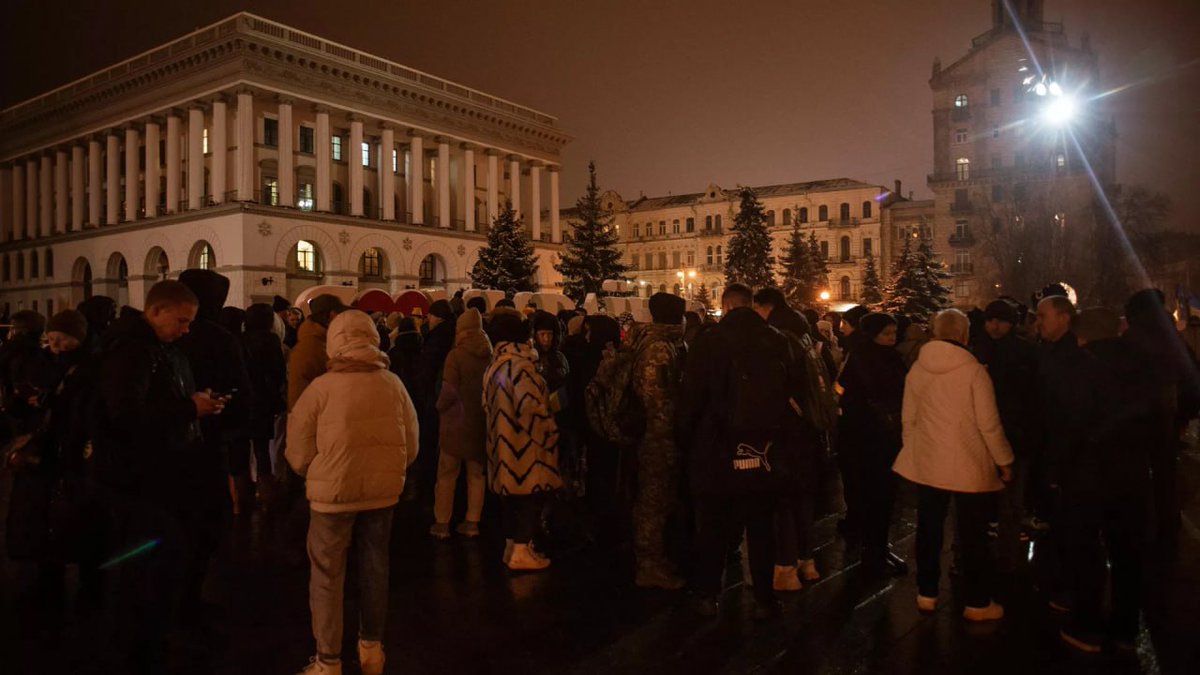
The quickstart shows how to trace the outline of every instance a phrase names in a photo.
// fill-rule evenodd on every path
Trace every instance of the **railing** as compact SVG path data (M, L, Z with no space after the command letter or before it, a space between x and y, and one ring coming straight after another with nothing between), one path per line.
M965 275L973 273L973 263L954 263L950 265L950 273L957 275Z
M961 234L956 233L949 236L949 244L952 246L973 246L975 243L975 239L973 235L968 232Z
M859 225L859 218L855 217L850 217L848 218L841 218L831 219L829 222L829 226L834 228L841 227L853 227Z
M853 256L847 256L843 257L839 257L835 259L828 259L829 264L835 265L848 264L857 264L857 258Z

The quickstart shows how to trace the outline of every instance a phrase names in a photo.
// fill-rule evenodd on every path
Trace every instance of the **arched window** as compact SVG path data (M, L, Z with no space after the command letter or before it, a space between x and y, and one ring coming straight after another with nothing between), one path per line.
M848 276L844 276L840 278L839 289L839 299L844 300L851 300L851 283Z
M705 216L705 230L711 230L713 225L713 219L712 215Z
M872 201L868 200L862 203L862 216L865 220L872 217Z
M801 223L805 223L809 222L809 212L807 207L801 207L798 212L799 222Z
M712 246L708 246L706 253L706 264L711 265L713 264L713 258L714 250Z
M839 244L839 258L841 262L846 262L850 261L851 251L850 253L851 243L850 236L841 236Z
M156 277L164 280L167 279L170 268L169 258L164 250L158 247L154 247L147 257L145 273L147 276Z
M430 254L425 257L420 264L419 271L420 285L425 286L444 283L445 279L445 266L441 259L435 254Z
M364 251L360 259L359 268L360 277L365 278L383 278L383 263L381 251L374 247L370 247Z
M968 180L970 172L970 160L967 158L958 158L955 163L956 177L959 180Z
M964 94L958 94L955 99L955 104L954 104L956 108L967 108L969 103L968 95Z
M297 272L308 273L316 274L319 270L319 257L315 245L311 242L305 240L301 240L297 242L295 249L295 263Z
M775 210L770 210L766 212L767 224L769 226L775 226Z
M792 224L792 213L790 209L783 209L783 224L788 225Z
M716 248L716 263L718 266L723 264L722 259L722 246L718 245Z
M841 203L839 209L839 219L844 222L850 220L850 207L849 203Z
M54 274L53 268L54 266L54 259L52 249L47 249L44 253L44 266L43 266L45 278L53 278Z
M818 222L824 222L828 221L828 205L821 205L818 210Z
M31 251L29 263L30 277L31 279L35 279L39 277L39 258L36 251Z
M210 270L215 269L217 263L215 258L215 254L210 244L207 241L201 240L195 243L189 253L188 268Z

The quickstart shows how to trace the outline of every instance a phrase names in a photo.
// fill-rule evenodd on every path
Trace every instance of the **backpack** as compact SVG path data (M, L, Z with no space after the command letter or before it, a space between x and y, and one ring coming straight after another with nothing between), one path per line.
M805 419L819 432L831 432L836 429L839 409L838 398L831 378L820 351L820 346L808 335L795 336L789 334L795 354L803 369L799 383L798 402Z
M599 436L607 441L624 445L636 443L645 432L645 412L638 397L633 389L633 372L640 353L626 346L605 355L598 368L595 376L585 389L585 409L590 427Z

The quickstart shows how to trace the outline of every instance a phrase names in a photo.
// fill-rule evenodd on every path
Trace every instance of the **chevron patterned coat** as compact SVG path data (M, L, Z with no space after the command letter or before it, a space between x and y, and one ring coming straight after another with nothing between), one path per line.
M501 342L496 348L495 359L484 375L483 404L487 420L488 477L490 489L498 495L527 495L555 490L562 486L558 465L558 431L553 414L549 410L549 393L545 382L536 369L538 358L536 351L527 343Z

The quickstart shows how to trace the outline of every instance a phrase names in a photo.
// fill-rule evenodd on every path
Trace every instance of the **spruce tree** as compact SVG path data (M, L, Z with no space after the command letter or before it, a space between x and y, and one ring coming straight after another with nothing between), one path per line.
M822 252L815 235L815 231L811 231L809 239L809 255L811 263L811 282L816 290L814 297L818 296L821 290L827 289L829 282L829 271L826 257Z
M938 258L932 247L931 241L923 238L916 253L917 264L923 277L926 291L926 301L931 315L950 305L951 289L942 283L943 280L951 278L951 274L945 270L945 266Z
M926 278L919 264L918 256L912 250L910 237L905 237L900 257L894 264L892 278L886 289L886 296L880 310L894 314L905 314L917 323L927 323L930 316L929 306L927 300Z
M480 249L478 259L470 273L473 286L477 288L519 292L539 290L536 280L539 257L535 255L531 242L525 234L521 220L517 217L509 201L497 215L488 233L486 246Z
M883 300L883 295L881 287L881 281L879 277L873 256L868 256L865 264L864 275L862 285L862 296L861 300L863 304L872 307L878 306Z
M697 289L693 299L700 304L706 314L712 314L712 308L710 295L705 283L702 281Z
M589 162L589 181L584 195L577 200L576 204L579 220L573 231L565 237L564 250L554 267L563 277L563 293L578 303L583 303L588 293L595 293L601 297L603 281L611 279L623 279L629 267L623 263L618 244L618 234L612 226L612 217L605 214L601 207L594 162Z
M816 264L810 253L810 246L804 239L798 222L795 222L784 252L780 259L781 273L781 289L789 304L795 308L808 307L814 304L820 291L821 284L816 277Z
M728 245L725 266L725 275L727 283L742 283L754 289L772 285L774 276L771 266L771 251L772 243L766 222L766 216L762 205L751 188L744 187L739 191L740 203L738 212L734 218L733 233Z

